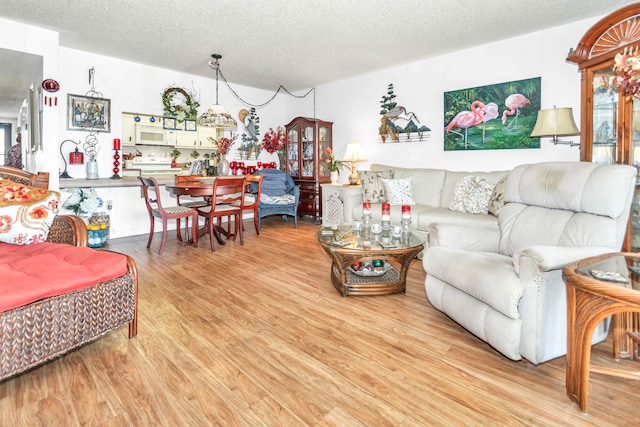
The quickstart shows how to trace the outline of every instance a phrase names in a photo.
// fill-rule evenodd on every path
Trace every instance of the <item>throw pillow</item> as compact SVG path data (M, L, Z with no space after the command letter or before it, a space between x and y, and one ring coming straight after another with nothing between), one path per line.
M488 214L488 203L493 191L493 185L484 179L473 175L468 175L459 180L454 190L454 201L450 204L449 209L465 213L478 214Z
M387 202L393 205L415 205L416 203L413 197L411 183L412 177L401 179L380 179L384 186L387 198Z
M507 177L505 176L496 184L494 188L490 199L488 205L488 212L494 215L494 216L498 216L505 204L504 199L504 195L506 184Z
M40 243L46 240L49 230L58 211L60 202L60 193L20 184L6 179L0 179L0 242L22 245L27 244Z
M375 203L382 203L387 201L384 187L380 179L389 179L393 178L393 169L386 169L388 170L376 171L357 171L360 178L362 187L363 201L367 201Z

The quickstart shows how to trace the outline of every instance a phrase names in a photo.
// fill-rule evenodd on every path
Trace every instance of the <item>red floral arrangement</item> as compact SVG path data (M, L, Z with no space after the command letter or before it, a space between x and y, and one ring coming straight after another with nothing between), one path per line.
M283 149L285 145L285 140L284 129L279 126L275 132L272 127L266 132L263 138L262 143L262 149L270 153L274 153Z
M214 143L219 154L224 155L228 153L230 149L237 139L237 135L231 133L229 138L224 137L219 140L217 140L211 137L207 138Z

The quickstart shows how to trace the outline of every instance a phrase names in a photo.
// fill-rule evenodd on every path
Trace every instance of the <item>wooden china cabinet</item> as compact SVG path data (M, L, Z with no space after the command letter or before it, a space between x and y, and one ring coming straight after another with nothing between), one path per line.
M574 51L566 59L577 64L581 72L581 136L580 155L581 161L615 164L633 165L640 170L640 100L634 100L627 95L624 90L612 84L617 72L613 69L615 56L626 48L640 47L640 4L636 3L618 10L600 20L585 33ZM631 219L623 248L626 251L640 252L640 196L637 179L636 191L633 202ZM640 55L640 48L636 54Z
M314 217L318 224L321 219L321 183L326 183L330 181L330 171L326 166L327 148L332 148L332 123L313 118L297 117L286 125L286 170L292 177L295 183L300 186L300 198L298 208L298 215Z

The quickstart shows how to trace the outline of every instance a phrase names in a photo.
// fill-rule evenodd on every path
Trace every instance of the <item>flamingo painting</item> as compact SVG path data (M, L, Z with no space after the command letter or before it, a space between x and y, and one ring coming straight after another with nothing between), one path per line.
M533 78L454 90L444 93L444 119L441 123L444 129L444 150L486 150L532 148L539 148L539 140L529 138L535 123L535 115L540 106L541 77Z
M480 101L477 100L472 102L470 111L466 110L459 112L449 123L445 128L446 133L452 132L461 136L466 149L467 145L468 128L478 125L481 123L485 124L489 120L497 118L498 114L498 106L494 103L490 103L486 105ZM464 129L464 134L451 130L455 127ZM484 141L484 126L483 128L483 143Z
M505 101L505 105L510 109L504 111L502 117L502 124L506 125L507 115L515 115L507 127L510 128L515 121L514 127L517 127L517 120L520 113L520 109L526 105L531 103L531 101L523 95L518 93L508 96Z

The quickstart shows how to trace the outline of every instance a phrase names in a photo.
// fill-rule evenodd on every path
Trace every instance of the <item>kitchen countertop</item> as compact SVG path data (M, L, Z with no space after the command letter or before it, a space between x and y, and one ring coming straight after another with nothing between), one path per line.
M94 179L69 179L61 178L59 181L59 188L88 188L90 187L95 188L118 187L139 187L141 184L137 177L126 177L119 179L102 178ZM163 178L157 179L158 184L163 185L175 183L175 178Z

